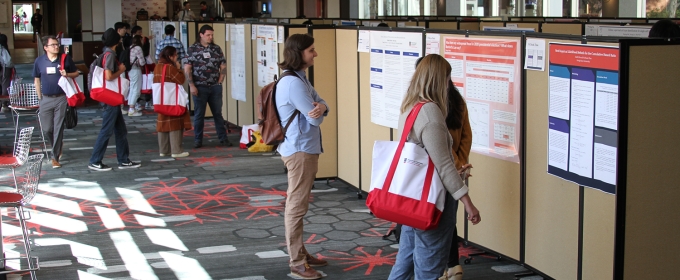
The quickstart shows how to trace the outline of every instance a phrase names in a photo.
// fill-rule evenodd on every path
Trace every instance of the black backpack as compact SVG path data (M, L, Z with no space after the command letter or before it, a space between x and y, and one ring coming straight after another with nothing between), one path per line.
M119 62L125 65L126 71L127 72L129 72L132 67L132 65L137 61L131 61L130 56L130 52L134 45L131 45L131 46L123 50L118 58Z

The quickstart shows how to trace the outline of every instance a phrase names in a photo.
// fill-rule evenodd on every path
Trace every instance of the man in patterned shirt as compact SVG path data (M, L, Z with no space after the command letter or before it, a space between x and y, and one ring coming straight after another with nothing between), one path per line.
M174 25L165 25L165 38L158 43L156 48L155 57L156 61L158 60L160 52L167 46L172 46L176 48L178 56L178 60L181 60L186 57L186 53L182 44L179 40L174 37L175 29Z
M222 114L223 97L222 96L222 83L225 77L226 71L226 61L221 48L213 43L213 28L208 25L203 25L199 30L200 39L188 48L188 56L183 60L184 68L189 84L191 96L193 94L194 108L194 130L195 134L194 143L194 148L198 148L202 147L204 120L206 108L206 104L209 105L213 116L216 131L221 145L232 146L227 137L225 123Z

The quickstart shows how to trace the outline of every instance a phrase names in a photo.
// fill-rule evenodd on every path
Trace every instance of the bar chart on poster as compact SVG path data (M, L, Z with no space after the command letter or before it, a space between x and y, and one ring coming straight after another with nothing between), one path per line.
M385 32L371 31L370 36L370 73L371 121L377 124L397 129L401 104L415 70L415 64L418 58L422 55L423 45L422 33L396 32Z
M618 137L619 49L612 47L550 43L549 88L548 173L578 184L614 194L616 183L616 160Z
M473 136L472 151L481 154L519 163L520 123L521 69L521 45L519 39L493 39L449 37L444 37L444 55L452 67L451 77L454 84L466 99L471 128Z

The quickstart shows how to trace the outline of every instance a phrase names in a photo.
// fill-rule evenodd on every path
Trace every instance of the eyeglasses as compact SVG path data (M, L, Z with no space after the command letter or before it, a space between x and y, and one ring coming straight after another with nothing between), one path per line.
M61 45L59 44L49 44L45 46L49 47L58 47Z

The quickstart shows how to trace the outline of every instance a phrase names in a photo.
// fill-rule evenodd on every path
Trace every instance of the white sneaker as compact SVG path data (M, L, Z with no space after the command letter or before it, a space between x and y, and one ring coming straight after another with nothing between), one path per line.
M174 158L185 157L189 156L189 153L187 152L182 152L184 153L176 154L175 154L170 155Z
M128 113L128 116L142 116L142 113L131 108Z

